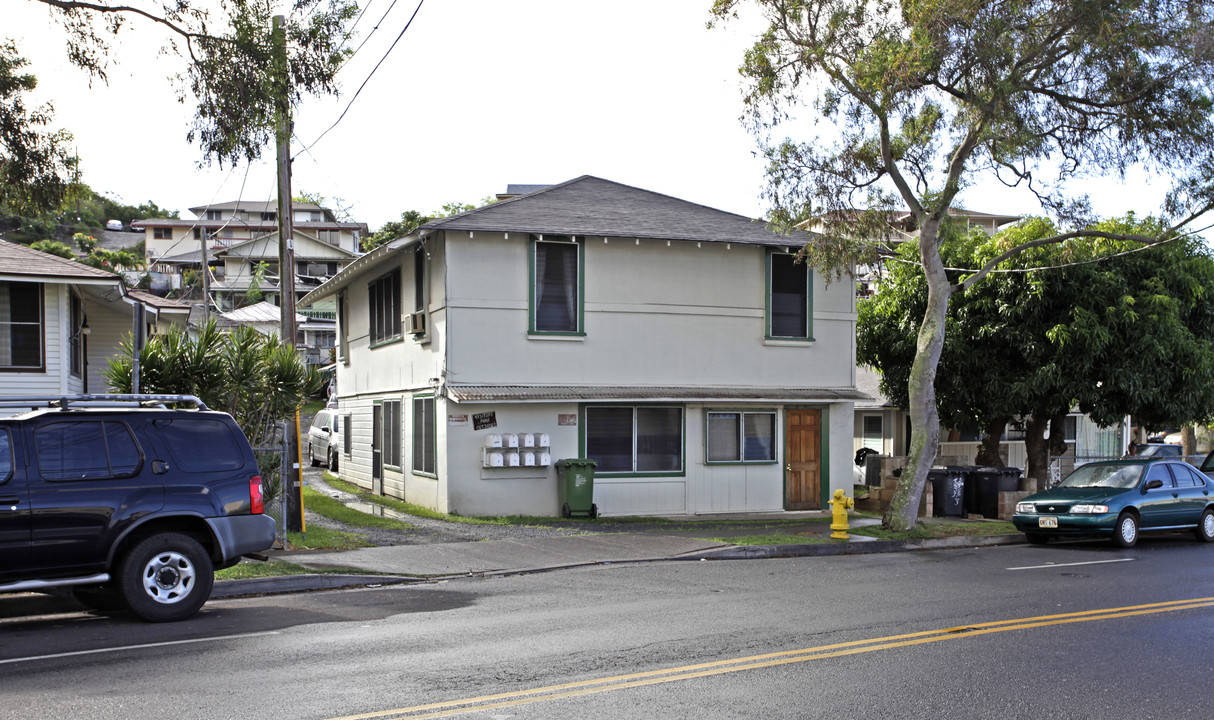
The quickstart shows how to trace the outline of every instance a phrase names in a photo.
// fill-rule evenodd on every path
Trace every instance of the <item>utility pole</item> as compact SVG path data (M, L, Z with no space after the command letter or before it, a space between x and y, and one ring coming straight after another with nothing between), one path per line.
M279 256L281 331L281 340L293 347L296 342L293 226L291 188L291 163L290 154L291 124L289 94L290 79L287 58L285 19L281 14L273 17L274 62L279 104L277 124L278 220L280 249ZM299 420L299 413L297 408L294 422L288 424L284 445L289 471L282 486L287 490L288 512L284 522L287 530L304 531Z

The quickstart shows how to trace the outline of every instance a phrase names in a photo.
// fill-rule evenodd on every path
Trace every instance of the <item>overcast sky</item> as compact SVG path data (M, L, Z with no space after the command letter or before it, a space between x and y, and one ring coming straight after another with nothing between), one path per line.
M711 0L511 0L426 0L413 23L355 101L346 117L308 152L300 152L331 126L416 9L416 0L369 0L358 28L360 43L378 22L379 28L340 75L343 93L339 99L308 100L296 111L293 188L348 202L353 217L375 229L407 210L432 211L449 202L474 202L505 190L508 183L548 184L590 174L752 217L763 216L763 162L754 156L755 142L739 123L742 107L738 66L758 27L751 21L706 29ZM13 37L39 81L37 98L54 102L57 125L74 133L86 184L132 205L150 200L190 218L187 207L234 200L273 200L276 196L272 147L264 161L247 168L197 168L200 152L185 141L193 109L178 102L169 77L178 61L158 54L165 37L153 24L133 19L121 34L108 85L94 83L66 62L66 36L43 4L27 0L1 0L4 21L0 37ZM1098 212L1153 211L1160 193L1139 183L1130 189L1110 180L1093 185ZM1022 214L1038 211L1028 196L981 185L962 196L963 206L984 212Z

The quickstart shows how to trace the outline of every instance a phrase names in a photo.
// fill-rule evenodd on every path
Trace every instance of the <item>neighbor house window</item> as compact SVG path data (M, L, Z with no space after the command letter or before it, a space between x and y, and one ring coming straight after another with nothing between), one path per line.
M383 463L388 466L401 468L401 400L384 400L383 405Z
M431 396L413 397L412 430L412 468L414 472L429 475L436 475L436 441L435 398Z
M207 210L205 216L205 220L218 220L222 219L222 212L217 210Z
M158 227L153 229L153 235L154 239L172 239L172 228L164 227Z
M775 462L775 441L776 413L772 411L742 412L714 412L707 413L707 462Z
M43 369L43 286L39 283L0 281L0 369L18 371Z
M811 275L806 262L796 262L794 253L769 252L768 257L767 277L768 297L768 336L772 338L812 339L812 312Z
M884 443L883 420L882 415L864 415L862 419L863 446L879 453L884 452Z
M582 309L581 264L581 245L565 236L552 236L548 240L532 235L532 273L533 287L531 301L532 331L538 333L576 334L581 332Z
M596 460L598 473L675 473L683 471L683 409L678 407L638 406L594 406L586 408L585 436L587 457Z
M384 342L402 337L400 286L400 270L396 269L369 284L368 289L369 294L370 340L372 344Z

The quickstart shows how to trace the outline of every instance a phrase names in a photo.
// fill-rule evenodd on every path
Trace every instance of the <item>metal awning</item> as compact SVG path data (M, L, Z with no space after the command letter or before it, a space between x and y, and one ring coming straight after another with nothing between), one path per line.
M447 396L456 403L569 401L592 402L620 400L653 402L657 401L706 402L732 401L743 402L808 402L873 401L870 397L852 387L833 388L726 387L704 386L545 386L523 385L471 385L447 384L446 389Z

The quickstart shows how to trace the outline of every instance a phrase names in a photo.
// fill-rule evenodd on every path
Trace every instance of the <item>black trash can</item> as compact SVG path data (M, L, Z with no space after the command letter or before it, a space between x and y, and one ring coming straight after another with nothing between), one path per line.
M958 466L934 467L929 470L927 481L932 484L933 492L933 504L932 511L934 516L962 516L965 511L966 468Z
M1002 468L982 467L974 467L968 471L968 481L965 488L965 512L978 514L985 518L998 518L1000 481L1003 476Z

